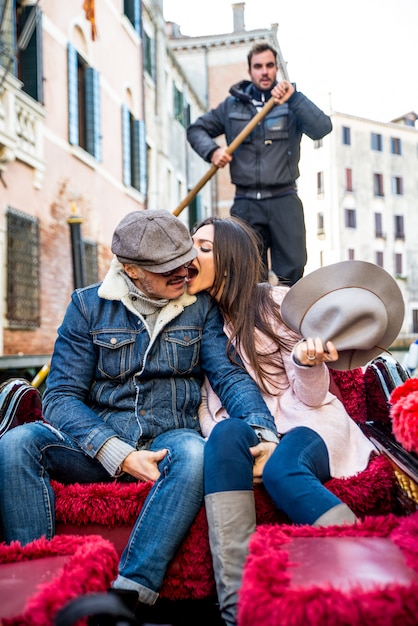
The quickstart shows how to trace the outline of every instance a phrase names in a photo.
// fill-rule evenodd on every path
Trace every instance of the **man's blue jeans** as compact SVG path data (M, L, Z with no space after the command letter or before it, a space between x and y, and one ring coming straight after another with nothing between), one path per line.
M203 462L204 440L195 430L179 429L160 434L152 443L150 450L168 449L167 456L158 464L161 474L149 494L142 508L121 558L119 575L114 585L139 591L140 600L149 604L155 602L168 565L184 539L202 503L203 497ZM17 540L24 544L42 536L50 538L55 534L55 501L50 479L66 483L110 482L114 481L97 461L86 456L77 446L71 438L40 422L13 428L0 439L0 508L2 519L2 531L6 542Z
M322 438L314 431L306 427L296 427L283 436L275 451L266 464L263 474L263 482L265 487L278 509L282 510L294 523L311 524L327 511L342 502L323 485L330 477L328 450ZM259 443L253 429L241 420L234 418L230 418L218 423L211 433L205 447L204 481L206 494L224 491L251 490L253 486L252 478L253 458L248 448Z

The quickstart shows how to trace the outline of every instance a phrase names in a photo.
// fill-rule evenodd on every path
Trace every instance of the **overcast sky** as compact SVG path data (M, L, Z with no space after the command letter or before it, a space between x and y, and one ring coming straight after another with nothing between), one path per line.
M297 83L297 88L324 110L333 110L383 122L387 122L410 111L418 112L418 0L287 0L283 1L259 0L245 0L245 29L270 28L271 23L278 23L278 40L283 57L287 64L290 80ZM164 16L167 21L174 21L179 25L183 35L196 36L233 32L232 0L211 0L207 2L184 0L164 0ZM247 76L236 76L238 80Z

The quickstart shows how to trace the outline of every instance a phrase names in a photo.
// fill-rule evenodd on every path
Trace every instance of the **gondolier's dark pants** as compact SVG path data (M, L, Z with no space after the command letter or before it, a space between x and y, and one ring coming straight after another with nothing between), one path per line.
M306 233L302 201L293 190L290 194L260 200L247 197L236 196L230 211L231 215L241 218L252 226L260 235L262 242L262 254L264 265L268 267L267 251L270 249L271 268L280 280L289 285L293 284L302 277L307 258L306 245Z

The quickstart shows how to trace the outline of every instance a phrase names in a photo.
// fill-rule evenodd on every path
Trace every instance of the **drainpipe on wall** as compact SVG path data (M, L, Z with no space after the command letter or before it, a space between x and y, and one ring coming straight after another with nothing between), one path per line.
M85 286L84 260L83 247L83 243L81 235L81 224L83 223L84 219L76 214L76 207L75 202L72 202L71 207L71 211L72 215L66 220L70 227L71 240L72 254L73 274L74 289L80 288Z

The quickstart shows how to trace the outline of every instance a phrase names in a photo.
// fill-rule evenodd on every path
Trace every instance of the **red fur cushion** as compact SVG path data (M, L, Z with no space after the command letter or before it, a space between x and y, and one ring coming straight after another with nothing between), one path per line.
M355 512L358 517L363 517L366 515L383 515L398 510L397 497L397 481L390 462L385 456L376 456L371 459L367 468L363 471L352 477L339 479L333 478L325 485Z
M240 593L238 612L238 626L252 626L259 624L265 626L298 626L306 623L312 626L362 626L366 624L416 626L418 611L418 513L408 518L398 518L394 516L368 518L359 524L341 527L315 528L308 526L260 526L251 540ZM354 560L344 543L365 557ZM299 541L303 546L302 560L295 558ZM338 538L337 542L324 542L322 538ZM318 549L322 549L323 559L317 559ZM344 560L333 557L337 553L344 556ZM387 550L382 556L382 543ZM330 551L330 555L324 552L325 545ZM343 539L356 538L354 543Z
M412 378L407 380L393 391L390 397L391 408L390 413L392 421L392 427L393 433L397 441L409 452L418 452L418 378Z
M44 537L22 547L17 541L9 545L0 544L0 564L8 566L0 571L0 594L3 599L0 605L0 621L3 626L45 626L52 623L56 612L72 599L87 593L104 592L117 575L118 556L112 544L101 537L92 535L85 537L65 535L58 535L48 542ZM22 605L21 611L14 615L7 614L7 593L11 594L16 605ZM31 580L31 570L33 577L42 574L46 581L37 585L36 592L27 597L27 588L39 583L39 579ZM27 582L17 586L20 579ZM42 571L43 560L46 564ZM28 562L34 564L32 569ZM17 564L14 569L11 564Z
M330 391L336 395L343 403L347 412L354 421L360 424L366 422L367 417L366 393L363 372L361 368L345 371L330 370Z

